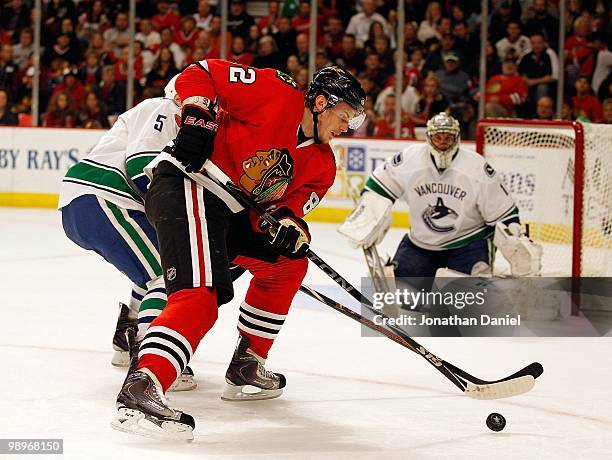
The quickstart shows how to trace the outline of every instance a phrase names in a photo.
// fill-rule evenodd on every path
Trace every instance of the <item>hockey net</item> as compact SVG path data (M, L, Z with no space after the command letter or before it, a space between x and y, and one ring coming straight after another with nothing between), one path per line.
M543 276L612 276L612 126L568 121L550 121L507 119L484 119L479 122L477 133L477 149L499 173L506 189L514 198L519 208L522 222L529 224L530 237L543 245Z

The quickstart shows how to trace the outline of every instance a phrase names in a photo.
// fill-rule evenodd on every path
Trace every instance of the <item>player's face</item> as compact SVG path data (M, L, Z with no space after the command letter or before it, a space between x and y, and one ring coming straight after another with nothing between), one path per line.
M318 132L319 139L323 143L328 143L335 137L348 131L349 127L349 120L357 115L356 111L344 102L340 102L332 108L324 111L319 117Z
M455 140L455 136L450 133L437 133L432 136L432 142L436 148L442 151L448 150L451 147Z

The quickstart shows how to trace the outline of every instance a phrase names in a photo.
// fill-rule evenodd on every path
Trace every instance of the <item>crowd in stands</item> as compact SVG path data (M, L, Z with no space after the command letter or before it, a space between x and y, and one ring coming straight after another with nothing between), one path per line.
M474 139L479 99L485 98L485 116L551 119L555 114L558 77L563 71L565 79L562 118L612 124L612 68L610 3L606 1L568 0L566 30L559 31L558 0L490 0L490 17L481 18L480 0L450 0L436 1L406 0L405 47L404 88L400 98L402 138L414 138L415 127L423 126L433 114L446 110L460 121L463 138ZM43 0L41 40L40 125L51 127L107 128L125 110L129 36L127 0ZM318 0L316 67L338 64L352 71L366 91L366 122L350 136L395 137L395 63L397 59L397 0ZM221 21L216 0L136 0L135 102L162 94L166 82L192 62L209 58L221 58ZM226 59L259 68L272 67L291 75L304 90L308 83L310 1L291 0L267 2L268 12L259 17L250 16L245 0L230 0ZM32 0L6 0L0 14L0 125L15 125L30 115L32 102L34 9ZM479 95L480 28L484 19L490 37L486 47L486 92ZM565 37L564 61L559 63L558 48L560 33Z

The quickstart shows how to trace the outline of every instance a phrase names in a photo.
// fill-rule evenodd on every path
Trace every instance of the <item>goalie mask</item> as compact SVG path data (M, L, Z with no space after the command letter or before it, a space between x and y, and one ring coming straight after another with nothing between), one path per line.
M308 88L305 100L305 104L311 111L313 115L315 142L319 143L318 132L317 127L319 114L328 109L332 108L340 102L344 102L357 112L348 122L349 129L356 129L362 124L366 117L365 112L365 94L360 84L349 72L338 66L330 66L322 69L315 73L313 79ZM324 95L327 99L327 105L319 112L315 112L315 100L318 95Z
M449 167L454 156L459 149L460 137L460 130L458 121L445 113L441 112L433 117L427 122L426 133L429 151L433 158L438 169L443 170Z

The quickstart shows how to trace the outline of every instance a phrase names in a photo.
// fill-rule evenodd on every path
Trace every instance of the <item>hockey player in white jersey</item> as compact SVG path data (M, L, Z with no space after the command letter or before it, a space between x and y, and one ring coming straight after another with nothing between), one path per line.
M509 262L514 276L531 276L539 274L542 249L521 232L518 210L513 199L505 189L494 169L476 152L460 147L459 123L446 113L440 113L427 122L427 145L412 145L377 167L367 181L361 198L356 208L339 228L339 232L347 237L354 247L368 247L381 241L390 225L392 204L398 199L403 199L408 205L410 212L410 231L402 240L393 259L395 277L434 277L440 267L475 276L492 274L493 234L496 244Z
M85 249L94 251L129 277L134 284L129 305L120 304L120 314L113 342L115 353L111 364L126 367L129 363L129 334L134 335L131 339L135 344L143 335L148 326L160 313L166 304L167 298L161 268L159 250L156 233L146 218L144 210L144 199L149 181L142 169L179 133L180 110L174 86L175 77L165 88L165 96L146 100L119 116L118 120L86 156L68 170L61 184L59 205L65 234L75 243ZM196 388L191 370L187 370L175 383L173 390L185 390Z

